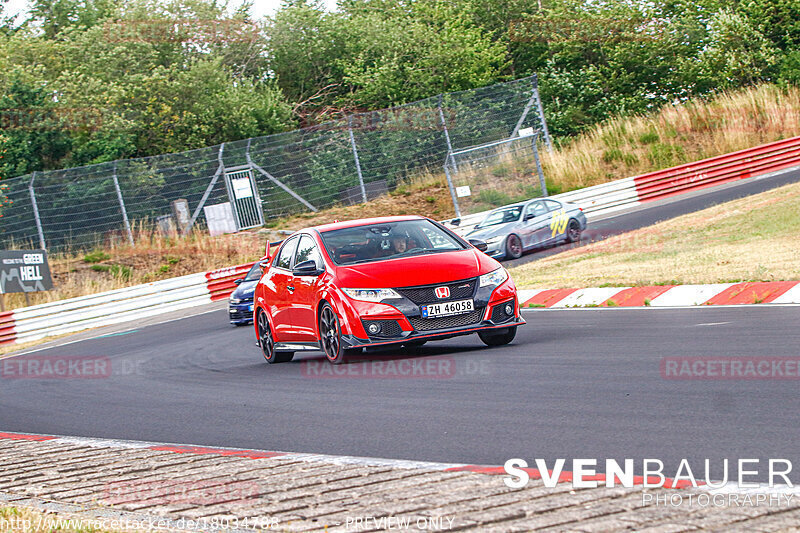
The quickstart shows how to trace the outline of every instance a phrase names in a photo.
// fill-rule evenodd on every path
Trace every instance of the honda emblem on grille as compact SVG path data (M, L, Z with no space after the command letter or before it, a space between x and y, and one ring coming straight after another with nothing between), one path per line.
M440 286L442 287L436 287L435 290L435 294L437 298L442 299L449 298L450 296L450 292L449 287L445 286Z

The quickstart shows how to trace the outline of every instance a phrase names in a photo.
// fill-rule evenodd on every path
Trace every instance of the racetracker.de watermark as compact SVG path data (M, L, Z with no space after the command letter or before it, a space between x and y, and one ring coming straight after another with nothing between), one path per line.
M450 379L459 374L455 358L451 356L429 356L414 358L379 357L361 361L351 359L347 365L332 365L326 359L310 360L301 361L301 376L308 378L335 379L348 379Z
M142 375L144 360L121 359L113 361L108 356L77 356L43 355L29 354L0 360L0 379L18 380L25 379L105 379L113 376L136 375Z
M673 380L800 380L800 357L756 357L746 356L744 357L664 357L660 363L660 372L663 379Z
M214 43L253 43L261 38L261 28L254 22L232 19L215 20L182 19L172 20L122 20L111 22L106 22L103 27L106 40L110 42L161 43L178 43L191 42Z
M39 132L57 130L80 131L97 131L103 124L103 113L100 109L91 107L56 107L52 108L12 108L0 110L0 131L6 131L17 130Z

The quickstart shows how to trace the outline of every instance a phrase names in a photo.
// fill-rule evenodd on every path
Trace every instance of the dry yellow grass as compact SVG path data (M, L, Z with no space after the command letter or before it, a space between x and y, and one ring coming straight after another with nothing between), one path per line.
M542 153L542 165L549 184L562 191L590 186L616 179L632 176L755 146L784 138L800 135L800 89L793 87L783 89L773 85L762 85L757 87L717 95L713 98L692 100L677 106L666 106L654 114L609 120L577 138L568 140L552 154Z
M518 286L528 288L573 288L617 285L622 286L792 280L800 280L800 184L792 184L753 196L733 201L618 236L511 269L511 273Z

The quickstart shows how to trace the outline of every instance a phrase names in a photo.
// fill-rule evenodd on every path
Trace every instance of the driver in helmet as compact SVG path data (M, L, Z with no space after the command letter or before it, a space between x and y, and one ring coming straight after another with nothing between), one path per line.
M408 243L408 238L404 235L395 235L391 237L391 248L394 253L403 253L409 248Z

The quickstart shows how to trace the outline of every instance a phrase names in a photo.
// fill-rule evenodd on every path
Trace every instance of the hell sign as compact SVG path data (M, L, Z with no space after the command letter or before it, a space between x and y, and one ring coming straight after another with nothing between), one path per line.
M45 250L16 250L12 251L0 251L0 293L7 293L44 291L52 289L53 285Z

